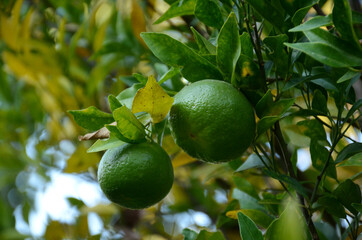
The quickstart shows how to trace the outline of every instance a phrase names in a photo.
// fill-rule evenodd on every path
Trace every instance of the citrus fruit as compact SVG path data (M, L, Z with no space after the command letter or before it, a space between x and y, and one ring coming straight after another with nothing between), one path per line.
M254 110L244 95L230 84L219 80L202 80L185 87L180 92L175 95L175 100L170 112L169 118L171 133L175 140L176 144L180 146L183 150L191 156L205 161L215 163L228 161L241 156L251 143L254 137L255 131L255 125Z
M170 190L173 183L173 168L168 154L156 143L145 142L137 144L125 144L119 147L107 150L101 159L98 170L98 180L102 190L109 200L124 207L132 209L139 209L146 208L155 204L164 198Z

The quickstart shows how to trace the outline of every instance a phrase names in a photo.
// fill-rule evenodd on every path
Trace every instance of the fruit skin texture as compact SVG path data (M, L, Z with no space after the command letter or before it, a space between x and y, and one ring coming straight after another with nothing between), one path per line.
M215 163L223 162L231 160L241 156L251 143L254 137L255 131L255 123L254 110L244 95L230 84L219 80L202 80L185 87L175 96L175 100L173 106L171 107L169 119L172 135L176 143L187 153L191 156L208 162Z
M156 143L145 142L137 144L125 144L119 147L107 150L100 162L98 170L98 180L101 188L109 200L124 207L132 209L142 209L153 205L162 200L169 192L173 183L173 168L168 154Z

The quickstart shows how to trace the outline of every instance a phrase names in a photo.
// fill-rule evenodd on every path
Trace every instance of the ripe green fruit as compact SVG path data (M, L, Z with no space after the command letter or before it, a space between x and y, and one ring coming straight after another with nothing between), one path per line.
M187 153L191 156L205 161L215 163L228 161L241 156L251 143L254 137L255 131L255 120L253 108L243 94L230 84L219 80L202 80L185 87L175 96L175 100L170 112L169 120L172 134L176 143Z
M111 201L127 208L134 209L139 209L146 208L155 204L164 198L169 192L173 183L173 168L168 154L156 143L143 142L138 144L125 144L119 147L108 150L103 156L99 165L98 172L98 180L102 190Z

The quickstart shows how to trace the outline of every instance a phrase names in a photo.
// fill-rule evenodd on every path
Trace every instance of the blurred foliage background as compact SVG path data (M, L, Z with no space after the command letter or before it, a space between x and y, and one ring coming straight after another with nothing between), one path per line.
M165 207L156 206L143 212L124 210L110 203L101 193L96 180L96 169L102 153L85 153L91 143L78 141L78 136L86 132L77 126L66 110L81 109L92 105L108 112L107 95L116 94L136 82L133 73L160 76L169 69L152 56L139 36L140 31L168 31L180 39L190 37L190 30L185 27L187 19L156 25L151 25L169 5L162 0L147 1L123 0L113 1L67 0L63 1L47 0L5 0L0 3L0 189L0 239L44 238L49 239L77 238L130 239L168 239L172 236L179 236L182 229L191 225L208 227L213 225L219 212L227 201L224 187L229 188L228 183L222 179L212 182L205 189L200 182L201 177L220 170L215 166L207 166L206 171L192 172L186 167L176 172L178 181L175 185ZM179 77L168 83L170 90L179 90L183 85ZM180 166L193 160L184 153L177 157ZM171 154L180 151L169 137L168 149ZM219 203L214 198L215 194L219 196ZM208 210L210 217L202 212Z
M260 172L254 171L233 174L233 170L239 166L239 162L222 165L208 165L196 162L178 149L170 137L164 139L164 148L174 157L175 181L171 194L160 204L143 211L132 211L123 209L109 202L101 193L96 181L96 169L102 153L85 153L91 142L78 142L78 136L86 133L74 123L67 110L85 108L92 105L108 112L107 96L119 92L137 82L132 73L161 76L169 69L153 56L139 36L143 31L165 32L180 40L189 41L192 37L189 27L193 26L200 31L208 31L200 26L195 18L188 17L178 18L156 25L152 25L173 1L151 0L63 0L2 0L0 6L0 239L22 239L27 238L66 239L183 239L180 232L187 227L200 230L204 227L213 230L222 226L228 239L240 239L237 221L224 215L227 211L239 208L239 201L256 207L258 196L256 189L262 189L277 193L281 187L271 179L266 180ZM178 90L184 86L179 75L165 83L170 92ZM358 169L347 168L338 173L350 176L359 173ZM318 228L327 233L333 228L326 223ZM316 176L316 171L306 170L305 175ZM270 211L279 212L272 204ZM281 199L274 198L270 200L281 202ZM326 13L330 1L326 1ZM356 133L350 133L357 138Z

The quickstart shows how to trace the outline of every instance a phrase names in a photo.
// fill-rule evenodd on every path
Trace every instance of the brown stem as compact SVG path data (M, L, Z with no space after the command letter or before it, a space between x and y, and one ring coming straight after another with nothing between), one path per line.
M255 35L256 49L255 47L257 58L258 58L258 62L261 74L262 77L264 81L265 84L266 82L266 76L264 67L264 63L261 51L261 41L260 36L257 29L256 24L255 16L253 13L252 17L254 22L253 26ZM263 90L266 90L266 84L264 85L265 89Z
M288 149L280 128L279 122L276 122L274 132L280 146L281 150L280 155L283 159L284 164L287 170L287 171L291 177L298 180L293 168L291 161L291 154ZM302 208L302 212L304 217L306 221L313 240L319 240L319 237L316 229L312 220L311 221L311 216L307 208L303 207ZM304 199L304 197L298 193L297 194L298 198L302 206L305 206Z
M264 83L264 88L265 92L267 91L266 86L266 77L265 73L263 57L262 57L260 41L257 29L256 30L256 25L255 18L253 15L254 25L253 23L253 28L255 36L255 40L254 38L251 30L250 27L251 24L248 17L248 13L246 8L245 5L244 1L241 1L241 4L244 10L245 16L245 20L248 33L251 39L252 44L257 56L259 66L261 75L263 79Z
M316 5L313 5L313 7L317 13L318 15L325 16L325 14L318 4L314 4Z
M361 12L362 10L362 8L359 0L350 0L350 3L352 10L359 12Z

